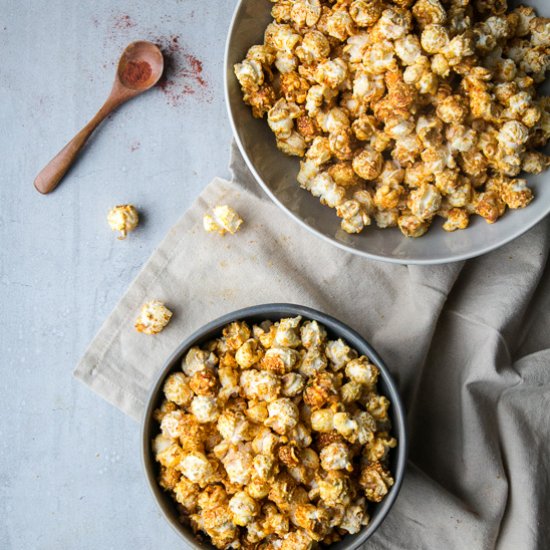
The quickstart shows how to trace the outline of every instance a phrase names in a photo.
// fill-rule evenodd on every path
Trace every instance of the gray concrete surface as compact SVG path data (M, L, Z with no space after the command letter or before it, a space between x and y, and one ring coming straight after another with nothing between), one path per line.
M77 2L66 0L0 0L0 348L2 355L0 361L0 549L156 549L183 546L159 514L144 482L139 455L139 426L72 378L71 372L97 329L166 232L214 175L227 176L230 134L223 98L222 64L225 36L235 2L170 0L158 2L139 0ZM170 44L180 70L173 83L154 90L120 109L102 126L71 173L54 194L40 197L31 184L37 172L94 113L110 90L115 63L125 44L143 37ZM106 225L108 208L125 201L135 204L143 214L143 224L127 241L118 241Z

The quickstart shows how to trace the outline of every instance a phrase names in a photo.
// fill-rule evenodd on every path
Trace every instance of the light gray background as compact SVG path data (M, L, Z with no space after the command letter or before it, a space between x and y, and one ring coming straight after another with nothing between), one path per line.
M75 2L71 0L0 0L0 351L0 549L153 549L182 546L158 512L143 479L139 455L139 426L71 377L72 370L100 325L161 239L213 176L228 176L230 130L224 106L222 64L225 37L235 2L214 0L114 1ZM203 61L206 88L191 77L181 77L179 84L195 91L173 102L157 88L123 107L100 128L79 162L59 188L50 196L40 196L31 185L37 172L97 110L110 90L116 61L125 44L139 38L167 38L177 35L184 50ZM131 202L143 213L142 226L125 241L118 241L107 225L106 214L113 205Z

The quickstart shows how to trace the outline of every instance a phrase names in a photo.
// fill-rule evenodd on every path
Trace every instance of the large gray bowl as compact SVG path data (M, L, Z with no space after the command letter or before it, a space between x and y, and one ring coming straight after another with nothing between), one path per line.
M296 178L299 168L299 160L285 155L277 149L274 137L264 120L253 119L248 106L243 103L239 84L233 72L234 64L243 60L250 45L263 43L263 32L271 20L270 11L272 4L267 0L241 0L237 5L227 39L225 57L225 92L229 116L237 144L252 174L274 202L299 223L320 237L348 251L374 259L397 263L416 264L438 264L467 259L486 253L503 245L521 235L545 217L550 211L550 172L528 178L536 198L526 209L509 212L495 224L489 225L480 216L473 216L469 229L448 233L441 229L443 221L438 218L429 232L420 239L405 238L397 228L383 230L370 226L359 235L350 235L340 230L340 221L333 210L320 204L318 199L298 187ZM546 0L529 0L525 2L535 7L539 15L550 16L550 2Z
M287 317L300 315L308 319L316 320L323 324L332 338L343 338L361 354L365 355L380 369L379 390L381 394L387 396L391 403L390 414L393 428L392 432L398 440L398 446L390 454L390 469L394 477L395 483L382 503L371 506L371 522L359 534L346 536L341 542L331 546L331 550L353 550L366 541L380 525L396 500L402 482L405 469L407 449L407 439L404 409L395 385L387 368L375 351L362 336L335 318L308 307L290 304L267 304L242 309L223 316L207 324L186 339L177 349L167 361L150 393L142 424L142 458L148 484L157 503L165 518L191 549L213 549L212 545L197 540L192 531L178 522L176 509L170 496L161 489L157 482L158 468L151 449L151 441L158 432L158 424L153 417L153 413L163 400L162 388L165 380L170 373L180 370L182 357L190 347L204 343L219 335L222 328L227 324L236 320L245 320L251 323L257 323L267 319L274 321Z

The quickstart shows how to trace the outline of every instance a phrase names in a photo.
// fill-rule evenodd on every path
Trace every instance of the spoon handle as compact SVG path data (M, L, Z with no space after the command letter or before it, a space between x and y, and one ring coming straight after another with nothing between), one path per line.
M87 125L70 141L61 150L39 173L34 182L34 186L40 193L45 194L49 193L55 189L69 169L93 132L97 127L121 102L109 98Z

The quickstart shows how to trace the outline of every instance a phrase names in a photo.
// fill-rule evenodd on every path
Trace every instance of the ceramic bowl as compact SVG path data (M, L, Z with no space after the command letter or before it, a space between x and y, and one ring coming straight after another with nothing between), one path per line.
M245 320L251 324L260 322L267 319L274 321L284 318L300 315L307 319L317 320L325 326L330 338L342 338L360 353L366 355L381 370L378 385L379 392L391 401L390 413L392 424L392 432L398 441L398 446L392 450L390 457L390 467L395 483L383 501L370 507L371 522L355 535L349 535L338 543L331 546L331 550L353 550L366 541L378 528L395 502L402 483L406 462L407 440L404 409L395 385L388 369L376 352L362 336L340 321L328 315L307 307L290 304L267 304L247 308L230 313L209 323L184 340L164 365L150 393L142 424L142 458L147 481L154 498L165 518L191 549L214 549L209 543L198 541L191 530L178 522L178 515L172 499L157 483L158 469L151 447L151 442L159 430L158 424L153 417L154 410L163 402L162 387L167 376L175 371L181 370L181 361L187 350L194 345L200 345L219 335L223 327L232 321Z
M265 119L253 119L250 108L244 104L239 84L233 72L233 66L244 58L249 47L263 42L263 33L267 25L272 19L270 15L272 4L266 0L241 0L237 5L227 39L225 57L225 86L226 102L235 139L249 169L272 200L301 225L325 240L350 252L378 260L404 264L438 264L467 259L486 253L511 241L530 229L550 212L550 172L526 178L536 194L533 202L525 209L508 212L494 225L487 224L480 216L472 216L469 229L448 233L441 228L443 220L438 217L427 234L417 239L407 238L396 228L384 230L371 226L358 235L346 234L340 227L340 220L333 210L320 204L319 200L300 188L295 178L299 170L299 160L295 157L288 157L277 149L274 136L270 130ZM550 17L550 5L549 0L529 0L528 4L536 7L538 15ZM550 93L548 81L545 88L546 94Z

